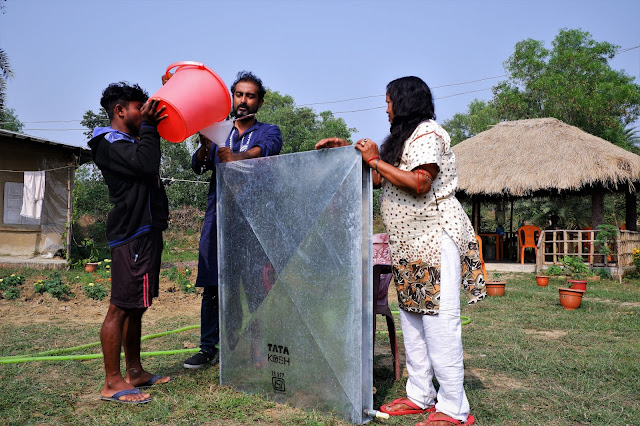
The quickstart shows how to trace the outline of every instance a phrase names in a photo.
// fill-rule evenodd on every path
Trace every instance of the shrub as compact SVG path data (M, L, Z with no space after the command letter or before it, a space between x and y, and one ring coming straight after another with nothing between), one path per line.
M577 256L564 256L560 261L563 266L564 270L571 276L575 278L583 277L589 274L589 268L583 261L581 257Z
M78 265L83 266L89 263L98 262L98 251L96 247L95 241L91 238L85 237L77 246L77 251L74 250L74 254L80 257L77 262Z
M563 268L557 265L552 265L544 271L546 275L562 275L563 271Z
M640 271L640 249L636 248L634 248L633 251L633 263L636 268L637 271Z
M611 278L611 275L608 269L604 268L598 268L594 271L595 275L602 277L601 278L607 279Z
M493 280L497 281L501 281L503 274L499 272L493 272L492 274Z
M43 294L45 291L46 293L46 288L44 286L44 280L39 280L34 283L34 292L38 293L39 294Z
M4 296L7 300L14 300L19 298L20 297L21 289L20 287L10 287L5 291Z
M610 254L614 245L619 232L616 226L612 225L603 224L598 226L598 231L595 238L597 242L598 252L606 256Z
M11 274L9 277L0 278L0 294L0 298L4 297L8 300L19 299L21 290L20 286L24 283L25 279L24 276L16 274ZM5 292L3 295L1 292Z
M192 273L191 269L185 268L184 270L176 268L175 266L168 269L162 271L162 275L167 277L171 281L177 284L181 289L185 293L196 293L197 291L195 285L189 279Z
M11 274L9 277L0 278L0 292L11 288L17 287L23 284L25 280L24 276L16 274Z
M69 298L74 296L69 285L63 282L61 277L59 273L55 271L49 278L42 280L37 281L34 285L34 292L42 294L45 292L49 293L53 297L57 298L59 300L67 300Z
M83 291L85 295L89 298L96 300L101 301L107 296L108 292L102 284L90 282L83 286Z

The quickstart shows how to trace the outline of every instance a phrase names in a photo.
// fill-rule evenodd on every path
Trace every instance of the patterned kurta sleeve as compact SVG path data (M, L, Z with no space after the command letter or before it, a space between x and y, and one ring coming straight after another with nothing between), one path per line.
M444 140L442 136L435 131L434 126L430 126L428 122L419 125L407 143L405 160L407 169L409 171L413 170L422 165L429 164L436 164L440 169L442 165L444 148Z

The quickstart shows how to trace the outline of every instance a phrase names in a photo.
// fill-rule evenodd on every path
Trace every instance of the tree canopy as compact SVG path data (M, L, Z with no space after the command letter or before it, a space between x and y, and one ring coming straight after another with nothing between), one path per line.
M607 42L594 41L590 33L577 29L562 29L552 42L551 49L545 48L543 41L528 39L518 42L513 53L504 64L508 79L493 87L493 99L487 103L476 100L470 104L467 114L458 114L443 124L453 135L467 138L487 129L491 125L501 120L511 120L552 117L616 144L627 149L632 149L625 127L640 117L640 85L633 83L634 78L621 71L612 69L608 62L618 53L619 47Z
M14 109L10 108L6 108L0 111L0 129L3 129L16 132L21 132L24 126L22 122L18 118L16 114Z
M5 100L6 84L6 80L13 77L13 71L12 71L7 53L2 49L0 47L0 113L5 109ZM6 14L6 0L0 0L0 14ZM5 119L0 121L6 121Z
M443 125L447 130L451 137L451 144L454 145L475 135L487 129L491 126L499 122L499 118L498 113L492 103L476 99L469 104L467 113L457 113L451 119L444 122Z
M9 60L8 56L4 50L0 48L0 111L3 111L5 107L6 80L13 77L13 72Z
M338 137L349 140L352 132L357 130L353 128L348 128L343 118L335 118L329 110L316 114L313 109L306 107L297 107L292 96L283 95L276 91L267 90L262 108L259 111L257 117L259 121L278 125L281 129L284 144L281 153L284 154L312 150L318 141L327 137Z
M87 110L83 115L83 119L81 120L80 124L88 129L84 134L89 141L93 136L93 130L97 127L106 127L110 125L110 121L106 112L104 108L101 107L97 113L91 110Z

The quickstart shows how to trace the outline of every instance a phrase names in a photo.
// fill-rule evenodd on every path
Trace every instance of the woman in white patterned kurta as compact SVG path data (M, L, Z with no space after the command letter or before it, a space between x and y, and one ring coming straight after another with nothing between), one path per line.
M469 304L485 298L484 284L475 233L467 216L455 195L457 173L449 135L435 120L432 95L427 85L418 77L404 77L393 81L387 87L387 111L391 125L391 135L385 140L379 157L377 144L367 139L358 141L355 148L362 152L363 159L372 169L374 185L383 185L381 212L390 243L394 277L397 289L409 379L406 386L407 396L384 405L380 410L391 415L430 413L423 425L473 424L474 418L469 413L469 406L463 386L464 371L461 332L459 285L467 292ZM318 142L316 148L344 145L345 141L334 137ZM434 374L440 386L437 393L432 381Z
M439 310L440 266L443 231L454 241L459 251L464 273L461 283L471 304L483 297L483 285L474 229L456 196L457 178L454 153L451 149L449 134L432 119L420 123L405 142L397 169L411 172L426 164L436 164L439 168L428 192L415 194L397 187L387 180L383 180L383 194L381 206L382 218L390 238L390 246L394 268L394 276L398 292L398 299L402 310L435 316Z

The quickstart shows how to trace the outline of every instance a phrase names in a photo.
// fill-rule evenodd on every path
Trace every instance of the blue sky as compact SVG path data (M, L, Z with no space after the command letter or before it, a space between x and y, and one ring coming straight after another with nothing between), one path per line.
M85 110L98 110L101 91L111 82L123 80L138 83L152 95L161 85L160 77L171 63L183 60L201 61L218 73L228 86L240 70L253 70L269 88L294 97L297 105L310 105L317 111L331 110L357 130L353 138L368 137L379 142L389 133L384 98L386 83L398 77L417 74L433 88L438 122L452 117L455 113L464 112L472 99L491 99L491 89L504 73L503 63L520 40L531 38L544 41L548 48L560 28L580 28L591 33L596 41L607 41L628 49L640 45L640 0L474 1L353 1L349 0L299 1L128 0L95 1L7 0L5 14L0 16L0 45L9 56L15 77L8 82L7 103L25 124L25 133L75 145L87 146L79 122ZM640 48L619 54L610 64L640 81ZM365 98L344 102L335 102L355 98Z

